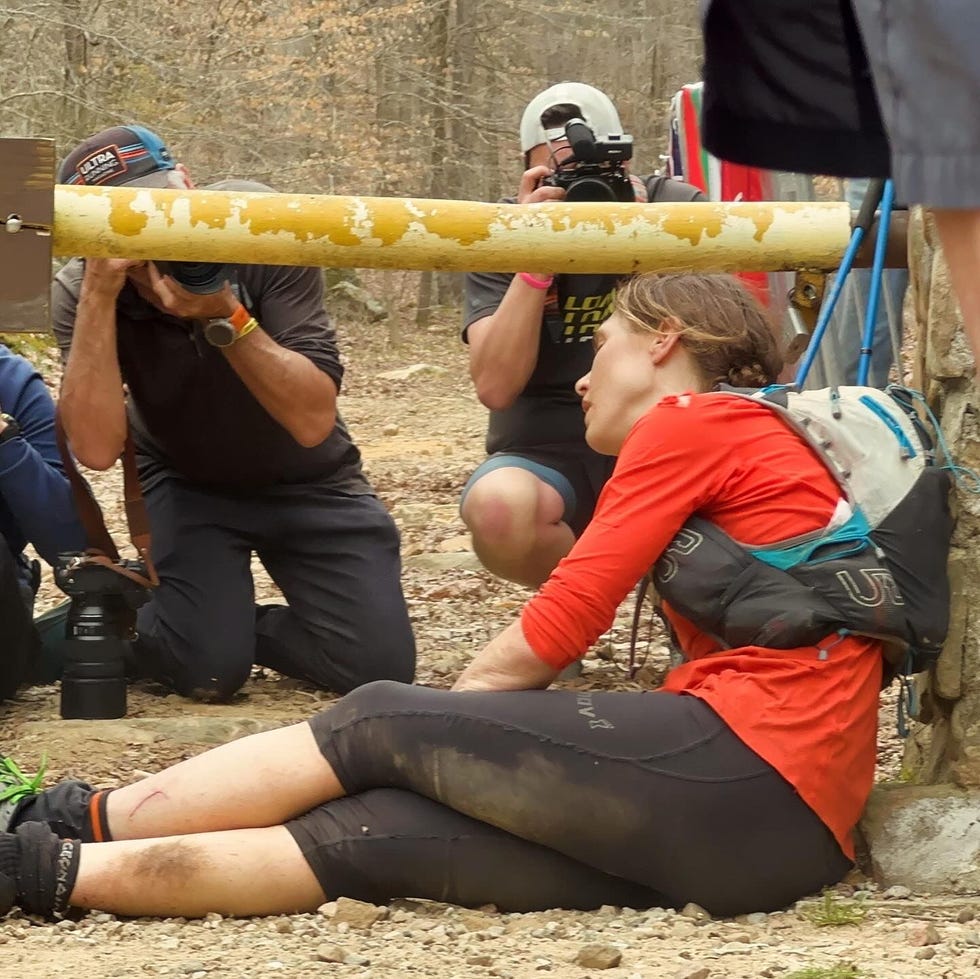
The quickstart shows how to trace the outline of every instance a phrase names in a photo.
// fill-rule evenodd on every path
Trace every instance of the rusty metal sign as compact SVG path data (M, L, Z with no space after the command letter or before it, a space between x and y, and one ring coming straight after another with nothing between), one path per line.
M54 213L54 183L56 160L53 140L36 138L0 138L0 332L47 332L50 328L50 288L52 272L52 255L51 248Z

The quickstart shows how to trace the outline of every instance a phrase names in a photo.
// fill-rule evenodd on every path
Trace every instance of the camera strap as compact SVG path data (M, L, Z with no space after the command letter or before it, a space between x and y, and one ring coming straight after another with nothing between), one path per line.
M65 473L71 487L77 511L89 544L83 560L88 563L103 565L145 587L154 587L160 583L150 555L151 543L149 522L137 472L134 447L128 427L122 456L124 487L124 504L130 539L147 572L144 576L120 564L118 550L106 527L103 514L87 480L80 473L68 447L67 439L59 407L55 415L55 435Z

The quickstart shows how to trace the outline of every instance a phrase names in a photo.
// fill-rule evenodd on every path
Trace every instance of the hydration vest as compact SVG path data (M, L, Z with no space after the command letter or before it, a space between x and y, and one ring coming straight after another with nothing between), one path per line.
M903 674L923 670L939 655L947 632L949 611L947 564L953 521L949 505L950 473L935 463L932 440L913 406L918 394L894 385L884 391L855 385L800 392L776 385L756 391L722 388L725 393L764 404L811 446L837 481L842 496L829 523L821 530L766 546L739 543L709 521L692 516L653 566L652 581L660 597L726 649L750 645L782 649L816 645L834 633L857 633L884 640L887 660Z

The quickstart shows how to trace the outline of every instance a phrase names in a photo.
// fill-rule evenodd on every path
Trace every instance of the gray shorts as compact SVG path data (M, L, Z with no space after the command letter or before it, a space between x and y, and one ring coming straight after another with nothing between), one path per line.
M898 199L940 208L980 208L980 3L976 0L851 0L864 41L883 120L891 148L891 166Z

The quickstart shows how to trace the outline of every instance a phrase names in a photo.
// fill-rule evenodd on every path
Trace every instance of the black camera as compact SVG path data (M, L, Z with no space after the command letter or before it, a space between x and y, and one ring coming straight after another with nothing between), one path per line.
M572 158L558 167L555 173L541 181L543 185L559 187L565 190L568 202L601 201L632 203L636 199L632 184L623 164L632 158L633 137L625 134L611 134L604 140L598 140L590 127L581 118L574 118L565 123L565 134L572 152Z
M174 261L155 261L154 263L161 275L170 275L187 291L197 294L213 294L221 291L225 282L233 280L233 275L229 266L219 263L205 263Z
M131 641L136 638L136 610L150 598L149 588L119 572L120 568L145 579L147 572L142 562L127 560L116 561L114 566L92 562L85 554L65 553L58 556L54 571L56 585L71 598L66 627L66 636L61 645L63 666L60 712L64 719L102 719L124 717L127 709L126 661Z

